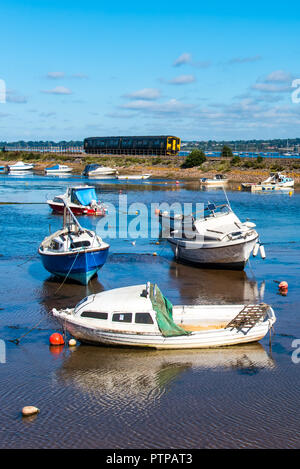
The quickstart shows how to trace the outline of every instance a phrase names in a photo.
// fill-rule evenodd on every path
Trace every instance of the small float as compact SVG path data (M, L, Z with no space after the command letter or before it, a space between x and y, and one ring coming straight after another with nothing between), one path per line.
M59 277L72 279L82 284L86 285L92 277L96 275L98 271L105 263L108 255L109 245L103 241L95 232L82 227L68 206L66 201L64 201L64 219L62 228L44 239L40 246L38 251L41 257L44 267L52 274Z
M272 307L264 303L249 305L183 305L173 306L170 302L161 292L157 286L148 282L146 285L136 285L106 291L86 297L73 308L58 310L54 308L51 313L68 331L72 336L83 342L101 345L148 347L158 349L186 349L218 347L259 341L265 336L276 320Z
M95 189L93 186L83 185L79 185L81 186L69 187L65 194L59 195L48 201L47 202L54 212L62 214L64 212L65 202L66 202L71 211L76 215L82 215L105 216L106 210L103 204L97 200Z
M52 175L66 174L71 173L73 170L74 169L66 165L62 165L58 164L57 165L53 165L55 166L45 168L44 170L47 175L49 175L54 174Z

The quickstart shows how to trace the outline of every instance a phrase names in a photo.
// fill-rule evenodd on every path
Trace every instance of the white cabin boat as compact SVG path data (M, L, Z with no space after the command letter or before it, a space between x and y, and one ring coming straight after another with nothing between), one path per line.
M66 165L62 165L58 164L51 167L48 167L44 170L47 175L49 175L54 174L52 175L66 174L71 173L73 170L74 169Z
M287 190L294 187L294 180L279 172L271 173L269 177L264 181L257 184L255 183L242 183L242 189L246 190L250 190L253 192L262 191L283 190Z
M17 171L20 172L31 170L34 168L34 164L25 163L21 161L12 165L8 165L8 171L11 172Z
M201 178L200 180L200 184L204 186L210 186L208 187L218 186L222 186L225 184L227 184L228 180L225 176L221 174L217 174L214 178L211 179L207 178Z
M254 342L263 338L267 333L276 320L273 309L268 305L263 303L256 305L183 305L173 306L162 294L158 287L148 282L147 285L137 285L115 289L88 296L78 303L76 307L62 310L53 309L52 314L67 330L71 335L83 342L106 345L149 347L157 349L185 349L217 347Z
M167 239L170 244L175 256L176 260L190 263L202 267L221 268L226 269L243 270L258 240L258 233L254 230L255 224L248 221L242 223L229 206L225 204L217 206L211 202L204 210L201 217L196 219L192 217L184 217L182 221L182 226L174 230ZM177 221L177 227L180 222Z
M116 169L97 164L88 164L84 169L82 175L89 177L98 177L112 175L116 175L117 171Z

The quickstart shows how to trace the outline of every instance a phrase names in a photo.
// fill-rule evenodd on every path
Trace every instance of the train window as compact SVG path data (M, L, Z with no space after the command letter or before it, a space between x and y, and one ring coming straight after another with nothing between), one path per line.
M114 313L112 317L112 321L117 322L124 322L131 323L132 321L132 313Z

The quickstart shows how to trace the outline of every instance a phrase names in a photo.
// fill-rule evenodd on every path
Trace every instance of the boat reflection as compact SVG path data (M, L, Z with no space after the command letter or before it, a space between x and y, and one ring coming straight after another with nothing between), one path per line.
M156 400L170 388L176 379L189 370L235 371L239 373L255 374L264 369L271 369L275 367L275 362L266 352L262 345L258 343L217 349L181 351L157 351L122 349L81 345L74 350L64 361L61 368L57 372L57 379L64 384L71 385L83 392L90 393L102 400L106 398L125 401L134 397L137 405L150 400Z
M49 276L43 283L41 288L37 293L37 295L40 299L40 304L44 306L46 311L48 312L55 308L59 309L77 305L80 300L89 295L103 291L104 289L97 276L90 280L89 285L83 285L70 282L59 279L53 276Z
M191 303L198 304L233 303L238 304L252 302L263 301L265 286L264 280L259 286L256 280L250 279L244 271L225 271L214 269L202 269L183 264L172 262L169 268L169 274L171 278L178 279L178 289L183 304Z

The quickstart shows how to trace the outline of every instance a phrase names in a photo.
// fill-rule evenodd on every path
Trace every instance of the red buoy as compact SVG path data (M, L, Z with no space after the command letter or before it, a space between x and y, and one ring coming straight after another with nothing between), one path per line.
M58 333L53 333L50 337L49 339L50 345L64 345L64 340L62 335Z
M279 289L288 289L288 283L285 281L283 281L279 283Z

